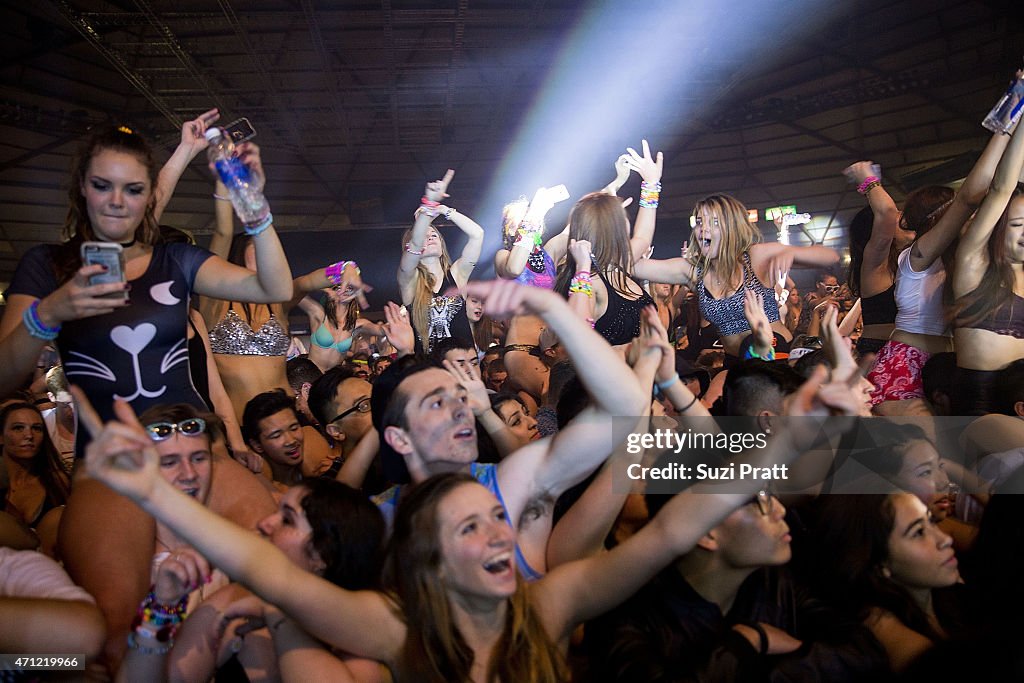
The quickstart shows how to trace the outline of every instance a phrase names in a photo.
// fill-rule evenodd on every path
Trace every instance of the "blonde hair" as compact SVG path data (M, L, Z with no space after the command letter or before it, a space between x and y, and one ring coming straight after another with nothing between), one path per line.
M429 269L421 261L417 264L415 276L415 289L410 308L410 317L412 325L423 345L425 352L429 347L429 309L435 296L435 292L438 285ZM442 279L448 275L451 265L451 260L443 236L435 229L441 249L441 253L439 258L442 271ZM405 231L402 240L403 247L410 242L412 234L412 227Z
M526 214L529 207L529 200L524 196L520 196L519 198L505 205L502 210L503 240L503 244L505 249L511 250L518 230Z
M748 211L744 204L730 195L716 194L701 199L695 205L691 215L696 218L704 211L716 214L720 217L721 237L717 261L728 266L730 277L741 257L753 244L762 242L762 235L755 225L748 220ZM699 240L691 240L689 255L690 262L706 271L710 265L710 259L703 251Z

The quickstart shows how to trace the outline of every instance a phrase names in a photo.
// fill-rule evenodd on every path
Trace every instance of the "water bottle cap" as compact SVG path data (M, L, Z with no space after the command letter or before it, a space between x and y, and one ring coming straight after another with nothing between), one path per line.
M217 137L222 137L222 132L219 128L213 127L207 129L204 134L207 141L211 141Z

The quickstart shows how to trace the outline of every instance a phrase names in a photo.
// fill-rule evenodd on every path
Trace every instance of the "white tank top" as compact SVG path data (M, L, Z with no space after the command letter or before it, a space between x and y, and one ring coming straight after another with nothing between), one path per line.
M910 262L910 247L899 253L895 292L897 311L895 323L896 329L908 332L941 336L952 336L944 314L943 291L946 275L942 259L938 258L923 272L914 271Z

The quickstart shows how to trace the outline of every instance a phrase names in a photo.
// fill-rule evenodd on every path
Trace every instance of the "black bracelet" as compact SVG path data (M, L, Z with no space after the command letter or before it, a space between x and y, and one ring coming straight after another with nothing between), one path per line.
M757 622L745 622L744 624L757 632L760 642L759 653L762 657L768 653L769 643L767 633L761 624Z
M695 394L690 403L685 407L681 409L676 408L677 412L681 415L688 411L692 407L694 406L698 399L698 398Z

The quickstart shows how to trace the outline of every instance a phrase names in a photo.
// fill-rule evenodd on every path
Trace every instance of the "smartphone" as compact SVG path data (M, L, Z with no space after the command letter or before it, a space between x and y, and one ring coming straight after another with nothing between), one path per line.
M226 136L236 145L249 140L256 136L256 132L249 120L243 117L233 122L222 127L222 133Z
M81 258L84 265L93 265L98 264L106 266L106 272L93 275L89 277L89 285L112 283L118 282L122 283L126 282L123 249L120 244L115 243L86 241L81 246ZM105 294L100 298L127 300L128 292L123 290Z
M569 193L564 183L556 186L546 189L553 204L569 199Z

